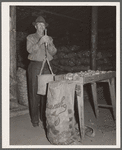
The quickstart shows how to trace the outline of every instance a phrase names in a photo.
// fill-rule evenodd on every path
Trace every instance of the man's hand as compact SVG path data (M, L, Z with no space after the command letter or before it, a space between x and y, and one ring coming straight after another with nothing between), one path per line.
M46 35L45 35L40 39L39 43L40 45L45 43L50 44L52 43L52 38Z

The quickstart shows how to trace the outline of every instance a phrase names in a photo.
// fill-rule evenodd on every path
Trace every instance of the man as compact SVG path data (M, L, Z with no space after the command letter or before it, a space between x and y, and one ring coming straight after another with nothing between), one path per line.
M38 83L37 82L37 75L39 75L42 66L42 62L45 56L45 44L46 44L48 48L47 51L47 57L50 62L52 60L54 55L56 54L57 50L54 45L53 43L53 39L50 37L46 35L44 35L44 32L46 28L48 25L45 21L45 19L41 16L39 16L33 23L36 29L36 33L28 35L27 38L27 50L29 53L28 58L30 61L30 63L28 67L28 76L29 94L29 106L31 121L33 126L35 127L39 126L39 104L41 107L41 122L42 120L41 125L44 120L45 109L46 105L46 96L38 95L37 92ZM50 74L50 72L47 65L45 65L44 68L43 74Z

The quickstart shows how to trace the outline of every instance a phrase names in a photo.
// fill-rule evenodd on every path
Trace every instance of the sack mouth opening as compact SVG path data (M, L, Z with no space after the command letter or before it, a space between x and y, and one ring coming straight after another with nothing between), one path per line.
M44 76L46 75L47 76L55 76L55 74L43 74L39 75L36 76Z

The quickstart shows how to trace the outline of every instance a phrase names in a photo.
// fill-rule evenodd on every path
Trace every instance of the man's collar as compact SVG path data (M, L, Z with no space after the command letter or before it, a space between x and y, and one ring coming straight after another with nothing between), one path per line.
M36 33L35 33L38 38L41 38L43 35L44 34L40 35L39 35L37 31Z

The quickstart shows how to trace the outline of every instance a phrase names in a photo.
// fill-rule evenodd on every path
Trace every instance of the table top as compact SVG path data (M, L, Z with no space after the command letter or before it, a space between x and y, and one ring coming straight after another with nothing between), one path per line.
M96 82L112 78L116 77L116 72L114 71L103 71L99 72L94 72L94 74L89 73L88 75L88 72L86 76L80 76L80 73L73 73L71 77L71 73L69 73L69 77L68 79L68 74L58 75L55 76L55 80L58 81L65 80L77 82L84 84Z

